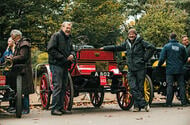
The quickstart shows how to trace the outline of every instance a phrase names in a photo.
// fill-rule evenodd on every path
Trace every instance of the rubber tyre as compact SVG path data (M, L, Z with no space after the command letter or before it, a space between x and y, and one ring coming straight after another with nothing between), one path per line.
M150 104L152 104L153 96L154 98L154 93L152 81L148 75L145 76L144 87L144 93L145 101L149 103Z
M102 104L104 100L104 91L102 90L100 91L91 92L89 93L90 97L90 100L92 104L95 108L99 108Z
M130 94L130 89L127 78L127 72L123 72L122 75L122 86L125 87L126 90L124 92L122 91L117 93L116 96L119 107L123 110L129 110L132 106L134 104L134 100L131 93Z
M40 92L41 104L43 109L48 109L50 105L51 93L52 93L50 89L50 82L48 78L48 74L47 73L43 73L41 78L40 87Z
M67 84L66 94L64 102L64 110L69 110L69 112L72 108L73 104L74 92L73 83L70 73L68 73L68 86Z
M22 114L22 76L20 75L17 76L16 87L16 92L17 90L16 95L16 116L17 118L21 118Z

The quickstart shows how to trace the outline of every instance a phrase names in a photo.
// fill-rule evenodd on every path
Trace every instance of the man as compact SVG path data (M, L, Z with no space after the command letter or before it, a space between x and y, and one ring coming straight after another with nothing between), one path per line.
M54 115L61 115L65 113L69 113L69 111L66 111L62 108L64 108L64 99L66 92L66 88L68 81L68 69L67 62L73 60L73 56L71 53L72 49L73 50L72 46L70 32L71 34L72 23L70 22L63 22L61 26L61 30L53 34L48 44L47 50L48 50L49 57L49 61L50 67L52 74L52 80L54 89L53 92L52 105L52 109L51 114Z
M186 105L185 91L184 74L183 69L185 62L186 64L187 58L187 53L186 55L185 47L182 45L176 40L177 36L175 33L171 33L169 43L166 44L163 48L161 52L159 60L158 67L162 67L161 66L165 61L166 59L166 74L167 90L167 94L166 105L167 107L171 107L172 106L173 94L173 84L176 80L177 81L180 89L180 95L181 103L182 105Z
M13 63L13 66L11 71L8 75L7 83L15 90L16 86L16 77L18 74L22 75L22 93L24 94L23 103L23 114L27 114L30 112L29 103L29 94L35 93L34 92L34 87L32 75L31 57L31 44L30 44L28 39L22 37L22 33L18 30L14 29L16 30L12 30L10 34L13 41L14 39L15 43L15 48L14 52L13 57L10 57Z
M185 36L182 36L182 44L185 46L186 50L186 51L188 58L187 62L184 67L185 73L184 74L185 80L188 80L190 75L190 46L189 41L187 35L183 35Z
M125 42L120 45L116 46L112 45L110 46L106 46L100 49L107 50L122 51L126 51L128 71L128 79L131 93L134 99L134 108L133 110L134 112L139 111L143 108L148 112L150 108L148 103L145 101L144 94L144 83L146 72L146 66L145 68L146 63L152 56L155 49L156 48L152 45L146 42L138 35L137 36L137 31L134 29L130 29L128 32L128 38Z

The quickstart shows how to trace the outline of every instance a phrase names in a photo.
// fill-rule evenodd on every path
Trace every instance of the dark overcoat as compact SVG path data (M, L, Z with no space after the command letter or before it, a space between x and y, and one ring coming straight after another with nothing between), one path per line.
M16 76L19 74L23 75L22 76L22 90L23 94L29 94L34 93L34 87L32 74L31 57L31 46L30 42L26 39L22 39L17 42L15 50L12 61L13 61L13 66L11 70L8 74L8 78L7 81L10 86L14 89L15 89L16 85Z

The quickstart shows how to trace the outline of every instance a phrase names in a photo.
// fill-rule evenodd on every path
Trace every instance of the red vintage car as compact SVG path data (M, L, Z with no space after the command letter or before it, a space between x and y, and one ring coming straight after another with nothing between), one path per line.
M17 77L16 84L16 90L13 90L8 84L7 86L6 79L6 73L8 73L12 66L12 62L7 59L5 62L6 63L0 64L0 104L1 106L1 102L6 101L8 101L15 100L16 104L16 116L17 118L21 118L22 114L22 75L18 75Z
M74 62L71 67L69 75L69 82L66 93L65 100L65 109L70 110L72 109L73 99L73 97L77 97L80 93L85 92L89 93L91 102L92 103L94 107L100 107L103 102L105 92L111 92L112 94L116 94L117 101L122 110L128 110L132 107L133 103L133 99L132 96L129 91L129 86L126 78L127 72L123 71L123 72L119 70L118 65L115 58L114 53L110 51L103 51L99 49L89 48L91 49L81 49L76 52L76 58ZM40 93L41 101L43 108L48 109L50 105L50 97L53 90L52 79L52 75L48 64L39 64L36 71L35 75L40 75L41 77L40 88Z

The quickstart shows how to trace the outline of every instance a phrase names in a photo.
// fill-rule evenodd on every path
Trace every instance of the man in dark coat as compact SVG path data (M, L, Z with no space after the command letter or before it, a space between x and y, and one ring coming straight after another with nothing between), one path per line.
M184 74L185 80L189 80L190 78L190 45L189 40L187 35L183 35L185 36L182 36L182 44L185 46L187 55L188 57L188 59L185 65L184 64L184 68L185 72L184 70L185 73Z
M148 104L145 100L144 95L144 83L146 72L146 63L152 56L154 52L155 48L153 45L147 42L146 42L138 35L136 30L134 29L130 29L128 32L128 38L125 42L120 45L116 46L115 45L107 46L106 46L102 48L103 50L126 51L127 60L128 72L128 79L131 93L134 99L134 107L133 111L139 111L143 108L145 108L146 111L149 111L150 108Z
M8 77L7 81L10 86L14 89L16 88L16 77L19 73L22 77L22 93L24 94L23 103L23 112L24 114L28 114L30 110L29 107L29 94L35 93L34 92L34 87L32 75L31 57L31 45L27 39L22 37L22 33L18 30L12 30L10 36L11 34L11 38L15 41L16 47L15 45L15 50L12 58L11 59L13 63L13 65L12 69L10 73L9 72L7 77Z
M176 39L177 35L174 33L173 32L170 36L169 44L168 42L163 48L161 52L159 60L158 67L161 67L164 62L166 61L166 74L167 90L167 94L166 105L167 107L171 107L172 106L173 94L173 85L175 81L177 81L180 89L180 95L181 103L182 105L186 105L185 90L184 73L183 67L187 60L187 54L185 48L182 44L178 43L178 42Z
M61 28L61 30L53 34L49 42L47 47L49 58L50 69L52 73L52 81L54 89L53 91L52 98L52 109L51 114L54 115L61 115L65 113L69 113L69 111L65 111L64 106L64 100L66 93L66 87L68 83L68 62L70 62L73 60L73 56L71 53L71 52L73 49L71 41L71 37L70 35L72 24L71 22L63 22Z

